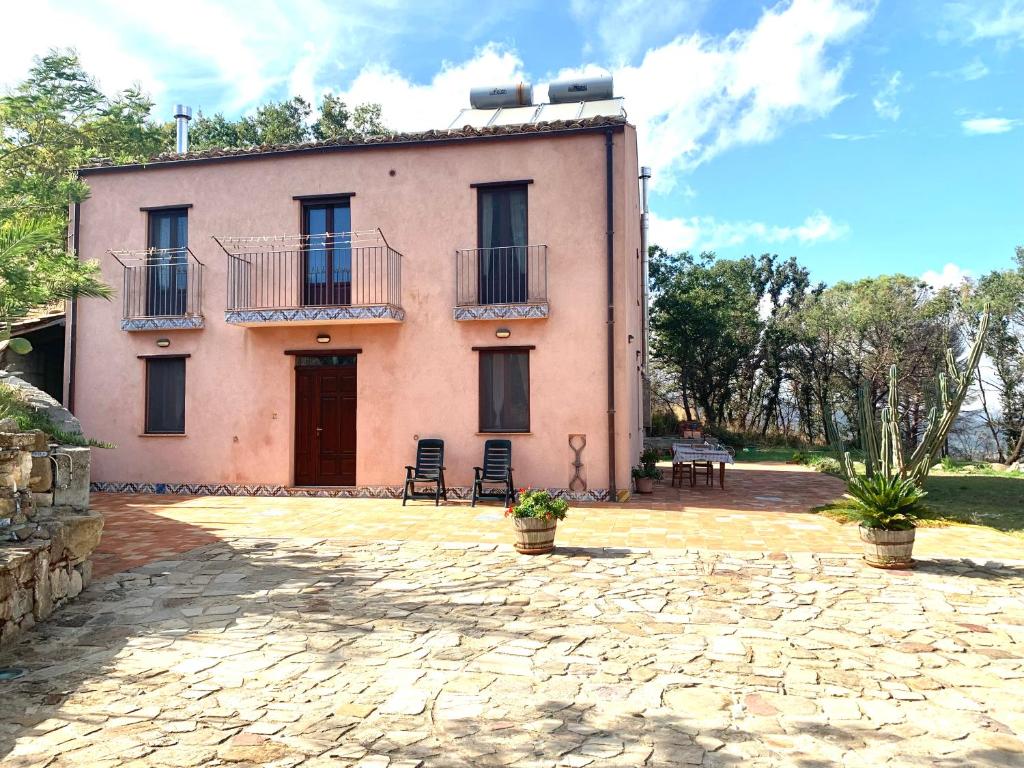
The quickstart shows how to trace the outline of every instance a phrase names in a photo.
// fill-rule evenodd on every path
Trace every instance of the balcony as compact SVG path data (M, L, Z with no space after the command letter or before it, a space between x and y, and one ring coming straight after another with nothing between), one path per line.
M547 288L547 245L519 246L465 249L456 251L457 294L454 318L461 321L470 320L542 319L548 317L549 311Z
M405 313L401 306L401 254L390 247L380 230L328 233L312 236L250 237L214 237L228 256L226 322L247 327L352 323L390 323L404 321Z
M150 249L137 251L113 250L108 252L123 266L123 308L121 326L122 331L190 330L203 328L204 322L201 307L203 265L188 248Z

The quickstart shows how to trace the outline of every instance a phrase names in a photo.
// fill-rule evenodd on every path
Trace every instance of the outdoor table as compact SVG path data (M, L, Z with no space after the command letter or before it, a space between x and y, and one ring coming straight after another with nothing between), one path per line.
M726 448L718 444L705 443L701 444L685 443L673 443L673 465L697 461L702 462L719 462L719 477L720 487L724 489L725 467L726 463L734 463L734 457ZM694 479L691 471L691 486L693 485Z

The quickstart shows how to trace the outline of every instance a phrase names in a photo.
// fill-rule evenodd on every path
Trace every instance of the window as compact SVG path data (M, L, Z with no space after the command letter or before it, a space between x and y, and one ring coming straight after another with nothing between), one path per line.
M304 261L304 304L308 306L341 306L351 304L352 263L351 226L351 213L348 197L332 201L303 204L303 234L307 237Z
M150 434L185 434L185 357L155 357L146 359L146 402L145 433Z
M188 221L186 207L149 212L148 248L152 249L147 258L147 279L146 312L151 317L185 315L187 310L188 284Z
M479 361L480 368L479 381L479 428L481 432L526 432L530 431L529 350L520 348L501 348L503 349L480 350Z
M528 243L527 187L524 183L506 186L486 187L478 188L478 246L479 250L478 279L478 300L480 304L521 303L527 301L528 271L527 247Z

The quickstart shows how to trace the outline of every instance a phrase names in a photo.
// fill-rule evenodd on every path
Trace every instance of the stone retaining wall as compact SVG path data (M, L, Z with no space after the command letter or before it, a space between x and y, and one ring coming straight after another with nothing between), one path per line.
M48 616L63 603L79 594L90 581L92 568L90 557L100 539L103 526L103 516L88 509L90 449L48 444L46 435L40 431L18 432L11 419L0 422L0 646Z

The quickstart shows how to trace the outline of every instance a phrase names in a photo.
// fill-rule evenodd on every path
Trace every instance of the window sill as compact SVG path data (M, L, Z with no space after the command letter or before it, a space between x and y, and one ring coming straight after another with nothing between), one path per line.
M516 435L529 436L533 435L532 431L479 431L475 434L479 436L498 435Z
M137 437L144 438L185 438L189 436L184 433L139 433Z

